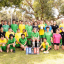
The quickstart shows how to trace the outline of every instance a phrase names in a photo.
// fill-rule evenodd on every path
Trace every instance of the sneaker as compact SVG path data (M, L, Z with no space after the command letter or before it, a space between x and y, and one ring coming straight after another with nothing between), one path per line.
M12 52L15 53L15 50Z
M8 52L6 50L3 52Z
M42 52L45 54L46 54L50 53L47 51Z

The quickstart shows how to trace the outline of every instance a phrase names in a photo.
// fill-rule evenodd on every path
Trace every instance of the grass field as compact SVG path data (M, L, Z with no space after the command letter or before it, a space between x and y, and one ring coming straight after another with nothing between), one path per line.
M50 50L50 53L49 54L45 54L42 52L41 51L39 55L26 55L25 52L20 50L21 49L16 48L16 53L10 53L12 52L6 53L7 52L0 53L0 64L64 64L64 52L61 48L57 51L53 50L55 49Z

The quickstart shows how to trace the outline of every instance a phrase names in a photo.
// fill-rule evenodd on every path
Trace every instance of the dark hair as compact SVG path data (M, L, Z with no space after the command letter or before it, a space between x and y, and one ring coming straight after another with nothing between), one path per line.
M18 22L17 20L16 22Z
M22 29L25 30L26 33L26 29Z
M4 37L4 35L1 35L1 37Z
M9 35L9 39L11 39L11 36L15 37L13 36L15 35L11 34Z
M23 20L20 21L23 22Z
M19 22L21 21L20 19Z
M5 19L4 22L7 22Z
M12 28L8 28L8 30L10 29Z
M48 26L47 26L46 29L50 27Z
M3 28L2 26L1 28Z
M56 29L56 32L58 30L59 32L59 29Z
M35 20L34 24L34 26L36 22L37 23Z
M12 20L15 21L15 19Z
M17 31L20 30L18 27Z
M47 38L43 38L46 39L47 41Z
M0 21L3 22L3 20Z
M26 20L25 22L27 22Z
M21 34L22 37L24 35L25 37L25 34Z

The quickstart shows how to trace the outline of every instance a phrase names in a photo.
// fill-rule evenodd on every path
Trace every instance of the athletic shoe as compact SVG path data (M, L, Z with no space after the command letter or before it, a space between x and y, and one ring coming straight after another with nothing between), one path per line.
M45 54L46 54L50 53L47 51L42 52Z
M15 53L15 50L12 52Z

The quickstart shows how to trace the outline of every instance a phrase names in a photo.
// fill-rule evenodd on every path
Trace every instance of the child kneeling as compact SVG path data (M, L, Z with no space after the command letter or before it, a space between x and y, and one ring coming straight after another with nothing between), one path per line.
M6 44L7 42L3 35L1 35L0 42L0 52L4 51L5 53L6 51Z
M46 38L44 38L44 41L39 48L41 48L41 50L41 51L45 51L42 53L50 53L48 52L49 48L49 45ZM42 48L40 47L44 47Z
M21 38L19 39L19 43L21 48L25 50L23 51L26 51L26 47L27 39L24 34L21 34Z
M16 41L12 33L11 35L10 33L9 38L7 45L7 54L9 51L9 49L10 47L10 51L15 53L15 41Z

